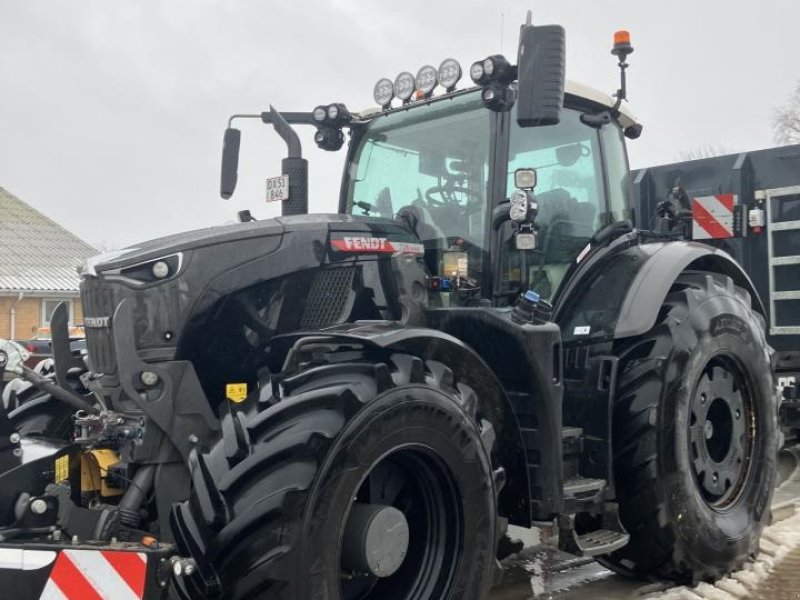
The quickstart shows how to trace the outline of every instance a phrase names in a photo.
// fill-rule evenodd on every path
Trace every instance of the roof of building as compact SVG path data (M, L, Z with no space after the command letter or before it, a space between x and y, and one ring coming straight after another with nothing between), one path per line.
M77 268L89 257L98 251L0 186L0 292L77 292L79 284Z

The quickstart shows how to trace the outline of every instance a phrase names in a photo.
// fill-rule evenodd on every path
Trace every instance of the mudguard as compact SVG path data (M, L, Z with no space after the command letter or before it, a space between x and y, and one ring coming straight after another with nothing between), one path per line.
M726 252L700 243L688 241L660 241L633 245L619 251L602 253L587 262L576 274L576 281L571 284L566 297L561 299L557 308L556 321L562 326L562 338L565 343L587 341L594 342L640 335L651 329L655 323L662 304L678 275L688 269L720 273L731 277L735 284L745 289L750 295L753 309L766 317L766 312L753 283L738 263Z
M320 331L291 333L274 337L269 344L272 355L285 356L284 370L290 366L303 338L312 342L327 341L349 342L370 345L383 350L393 350L414 355L426 360L440 361L452 369L456 379L472 387L479 400L478 412L494 426L497 437L498 456L506 472L506 482L500 497L500 513L512 523L523 526L530 526L531 518L529 483L525 451L519 425L510 401L498 379L481 357L468 346L455 337L434 329L406 327L399 322L383 321L365 321L343 324Z

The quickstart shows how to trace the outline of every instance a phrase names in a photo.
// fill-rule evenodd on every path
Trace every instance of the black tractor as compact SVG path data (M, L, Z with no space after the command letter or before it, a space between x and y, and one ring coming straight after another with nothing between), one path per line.
M517 65L496 54L471 65L472 88L456 90L462 69L454 60L378 82L374 95L381 108L356 114L337 102L303 113L266 112L252 116L272 125L289 147L282 174L267 181L267 199L283 202L283 217L259 221L241 212L241 222L151 241L90 261L81 275L88 352L84 360L69 353L65 309L53 315L54 376L38 378L22 368L11 344L5 347L9 368L36 381L40 391L1 420L0 548L54 553L42 568L16 571L16 586L25 579L31 598L92 552L138 554L148 567L141 586L144 597L375 600L484 599L502 574L499 560L520 548L507 534L508 526L556 525L561 549L591 557L628 576L693 582L721 577L752 556L769 517L777 454L777 407L762 305L748 277L728 254L711 246L633 228L631 221L632 194L624 138L638 138L642 128L623 106L629 39L624 31L614 38L623 80L616 99L564 82L565 36L562 27L522 25ZM338 150L349 136L338 214L307 215L307 167L293 125L309 125L320 148ZM222 195L229 198L235 186L240 134L228 124L223 155Z

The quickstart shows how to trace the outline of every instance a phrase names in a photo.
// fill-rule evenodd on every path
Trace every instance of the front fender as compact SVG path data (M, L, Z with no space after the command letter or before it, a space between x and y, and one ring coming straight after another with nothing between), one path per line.
M498 458L506 472L506 483L500 496L500 513L514 524L529 527L531 523L530 492L525 450L519 425L510 401L494 372L475 351L455 337L438 330L427 328L405 327L398 322L382 321L348 323L314 332L305 331L273 337L269 348L278 356L286 355L286 365L293 360L291 348L302 338L312 338L316 340L347 341L410 354L426 360L434 360L446 364L453 372L457 381L461 381L474 389L479 400L478 413L493 424L496 433Z
M697 270L720 273L731 277L735 284L743 288L751 295L752 308L766 317L764 306L751 280L739 264L726 252L701 243L686 241L670 241L639 244L608 254L596 263L581 277L586 279L571 287L570 297L562 301L557 320L562 328L564 342L597 341L641 335L653 327L661 307L673 283L681 273L687 270Z

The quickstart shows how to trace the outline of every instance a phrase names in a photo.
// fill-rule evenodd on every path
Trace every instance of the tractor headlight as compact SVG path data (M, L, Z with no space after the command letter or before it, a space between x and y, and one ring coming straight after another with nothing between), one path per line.
M426 65L419 70L416 77L416 86L418 90L422 91L425 96L429 97L438 84L438 71L432 66Z
M439 67L438 74L438 78L439 82L448 92L453 90L462 76L462 72L460 64L454 59L450 58L444 60Z
M381 78L375 85L373 92L373 97L377 104L383 108L388 108L395 95L393 82L387 78Z
M415 90L415 77L409 72L402 72L396 77L394 84L394 90L397 97L404 102L409 101Z
M166 278L169 274L169 265L164 261L158 261L152 264L152 272L154 276L158 279L162 279Z

